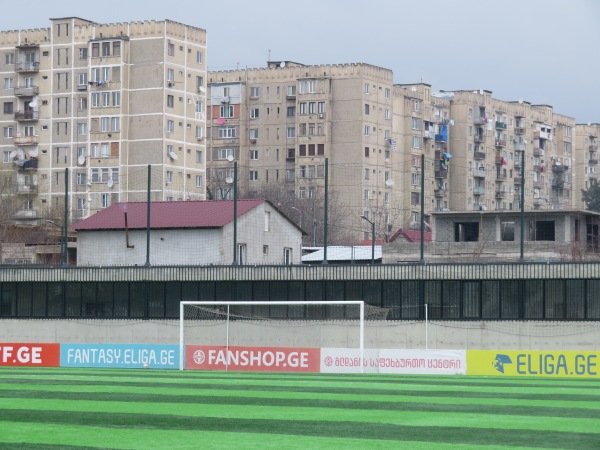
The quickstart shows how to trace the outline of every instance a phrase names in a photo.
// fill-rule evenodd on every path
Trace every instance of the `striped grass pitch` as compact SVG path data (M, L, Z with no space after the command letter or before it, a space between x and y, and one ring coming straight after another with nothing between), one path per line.
M0 368L0 449L62 449L67 448L164 449L232 448L236 449L293 448L309 449L322 448L351 449L386 448L434 449L529 448L600 449L600 380L440 376L283 374L142 370L5 368Z

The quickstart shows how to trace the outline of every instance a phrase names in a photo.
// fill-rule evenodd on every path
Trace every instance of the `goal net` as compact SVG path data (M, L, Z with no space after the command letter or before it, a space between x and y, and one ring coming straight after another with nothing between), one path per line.
M180 369L255 371L276 371L319 372L321 349L326 348L347 356L357 362L356 372L361 372L364 347L364 326L366 317L385 319L388 310L366 306L363 301L250 301L225 302L221 301L185 301L180 303Z

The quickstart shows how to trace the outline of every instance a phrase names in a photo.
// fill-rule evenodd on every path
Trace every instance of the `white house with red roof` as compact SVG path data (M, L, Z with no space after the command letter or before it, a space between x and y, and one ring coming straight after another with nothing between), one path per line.
M148 234L148 203L142 202L116 203L90 217L75 224L72 228L77 230L77 265L144 265L148 257L150 265L231 265L234 260L234 200L216 201L152 202L150 209L150 230ZM256 265L300 264L303 231L266 199L237 200L237 224L236 255L238 263Z

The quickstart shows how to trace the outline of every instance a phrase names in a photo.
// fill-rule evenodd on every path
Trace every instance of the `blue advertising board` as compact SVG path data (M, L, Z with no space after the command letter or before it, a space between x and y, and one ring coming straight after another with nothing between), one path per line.
M180 358L178 345L127 344L60 344L60 367L122 368L178 369Z

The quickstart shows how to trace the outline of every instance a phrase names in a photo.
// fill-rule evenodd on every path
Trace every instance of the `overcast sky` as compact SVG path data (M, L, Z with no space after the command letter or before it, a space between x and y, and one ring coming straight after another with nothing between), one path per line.
M103 0L96 2L31 0L4 8L0 17L0 30L48 27L50 18L76 16L100 23L169 19L205 29L208 34L207 58L209 70L264 66L270 55L271 60L291 60L310 65L362 62L393 69L395 83L425 82L432 85L433 90L490 89L496 98L504 100L524 100L536 104L550 104L555 112L575 118L578 123L600 122L600 0L505 0L501 1L455 0L404 1L400 0L299 0L237 0L219 1L147 0L143 1Z

